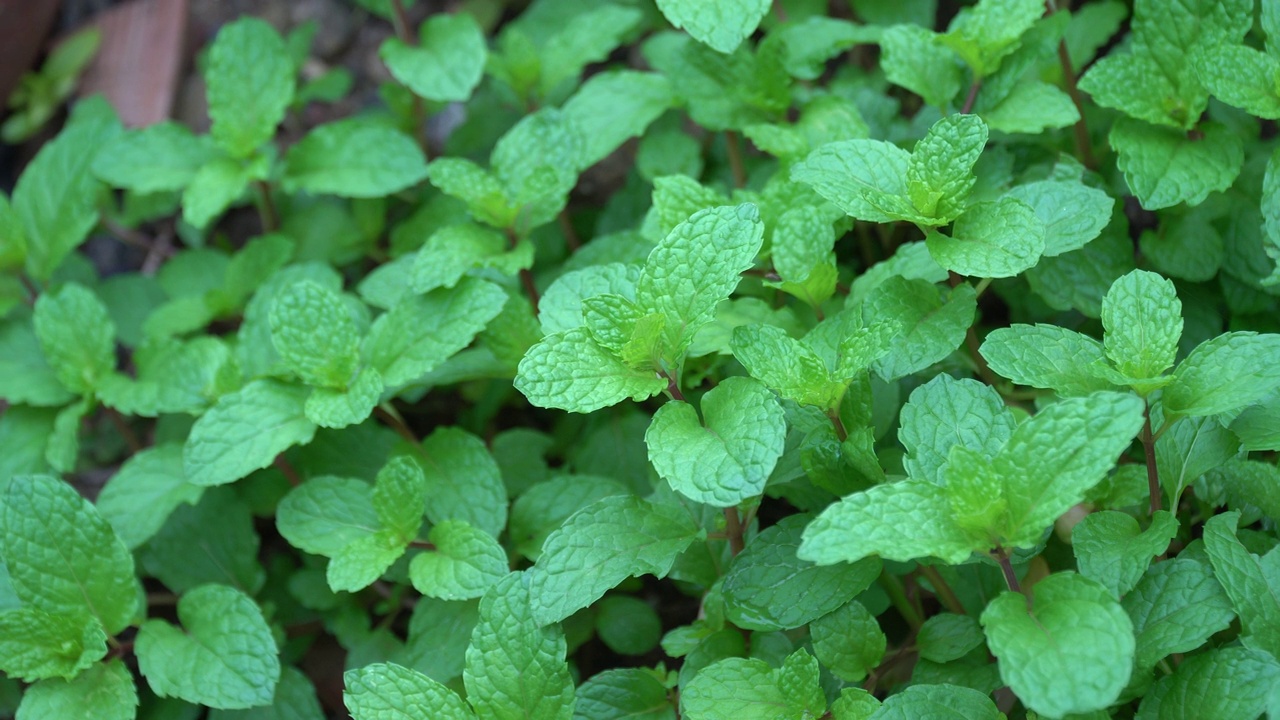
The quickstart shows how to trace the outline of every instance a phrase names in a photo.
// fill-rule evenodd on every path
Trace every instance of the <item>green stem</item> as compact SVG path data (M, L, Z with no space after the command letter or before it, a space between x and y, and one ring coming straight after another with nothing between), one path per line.
M950 586L934 567L927 565L919 565L919 572L926 578L935 589L935 593L940 601L950 612L960 615L967 614L966 610Z
M1150 497L1149 507L1152 516L1162 508L1162 491L1158 473L1155 450L1155 438L1152 428L1150 416L1150 406L1149 401L1144 401L1144 421L1140 436L1144 450Z
M881 573L878 582L888 595L893 605L908 624L913 632L918 631L924 623L906 595L904 586L898 577L886 570Z
M1013 568L1009 554L1003 547L998 546L991 552L999 564L1003 573L1006 583L1009 589L1014 592L1021 593L1021 587Z
M260 217L264 232L269 233L276 231L278 227L278 216L273 199L270 187L266 181L259 180L255 182L261 198L261 202L259 206Z
M726 523L726 533L729 544L731 555L736 557L744 548L744 529L742 524L736 507L725 507L723 511Z
M977 96L982 84L981 79L975 79L970 87L964 104L960 110L960 114L970 114L976 101Z
M740 146L738 136L734 131L726 130L724 134L726 142L727 152L729 162L735 188L743 188L746 184L746 175Z
M840 442L844 442L848 438L848 434L840 416L838 407L828 412L828 416L832 423L837 437Z

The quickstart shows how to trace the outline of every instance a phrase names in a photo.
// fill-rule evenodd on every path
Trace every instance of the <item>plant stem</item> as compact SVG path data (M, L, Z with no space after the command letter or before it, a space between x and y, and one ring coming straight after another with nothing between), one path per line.
M1007 586L1011 591L1021 593L1022 591L1019 582L1013 569L1009 554L1003 547L997 546L991 553L997 560L1002 570Z
M1153 516L1162 506L1162 493L1155 453L1155 437L1152 431L1149 402L1144 401L1144 422L1140 435L1144 450L1150 497L1150 511Z
M273 461L274 466L279 470L292 487L297 487L302 484L301 477L289 461L285 458L283 454L278 454Z
M270 187L266 181L258 179L255 183L261 198L261 202L259 206L260 217L264 232L268 233L273 232L278 228L278 217Z
M906 595L904 587L901 580L886 570L881 573L878 582L889 596L892 604L907 623L913 632L918 631L924 623Z
M964 104L960 110L960 114L970 114L976 101L977 96L982 84L981 79L975 79L970 87Z
M103 406L104 411L106 415L115 427L129 448L132 454L137 454L143 450L143 446L136 434L128 425L119 412L112 408Z
M1092 153L1090 136L1086 120L1083 101L1078 88L1076 76L1065 39L1060 39L1057 50L1066 90L1080 117L1073 127L1074 140L1079 158L1087 169L1097 170L1097 163ZM1059 9L1053 0L1045 0L1045 16L1051 15ZM1065 9L1069 3L1063 3Z
M934 567L927 565L920 565L918 569L922 575L934 586L935 593L940 601L950 612L961 615L967 614L963 605L955 594L953 590L941 575Z
M525 292L528 297L535 316L538 314L539 296L530 268L522 268L519 272L519 276ZM508 240L509 250L514 250L520 240L513 228L509 227L505 229Z
M727 129L724 133L726 142L727 152L729 162L735 188L743 188L746 184L746 177L741 150L737 133Z
M567 209L563 209L560 213L558 217L559 226L565 238L567 246L571 252L577 252L581 245L580 240L574 228L568 215Z
M407 441L416 447L420 445L421 442L391 405L388 404L376 406L373 411L374 415L385 423L399 435Z
M668 386L667 391L673 400L684 402L685 398L679 388L678 384L673 376L669 374L664 374L664 376L668 381Z
M410 25L408 15L402 0L391 0L391 5L393 10L392 23L397 36L401 41L407 45L416 45L414 38L410 30Z
M736 557L744 548L744 530L736 507L725 507L723 511L726 523L726 533L729 544L731 555Z
M827 414L833 425L836 436L840 442L844 442L849 436L840 416L838 407Z

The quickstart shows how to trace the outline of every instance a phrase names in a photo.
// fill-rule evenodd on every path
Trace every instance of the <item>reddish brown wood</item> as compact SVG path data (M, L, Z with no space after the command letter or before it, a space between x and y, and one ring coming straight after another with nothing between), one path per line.
M177 92L185 59L185 44L188 22L188 0L134 0L104 12L92 23L102 30L102 43L98 54L84 76L79 92L81 96L103 93L115 108L126 126L139 127L156 123L169 118Z

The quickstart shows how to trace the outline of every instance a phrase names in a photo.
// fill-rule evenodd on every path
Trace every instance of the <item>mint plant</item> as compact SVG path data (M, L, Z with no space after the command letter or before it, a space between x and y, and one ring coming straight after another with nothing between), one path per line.
M172 123L126 130L102 99L80 101L0 202L0 716L27 720L171 718L686 718L882 720L893 718L1253 718L1280 714L1280 608L1274 571L1280 510L1280 157L1270 124L1278 115L1275 4L1087 1L1076 8L1023 0L825 3L757 0L475 3L434 15L403 0L359 0L388 36L378 50L390 78L358 115L307 126L305 107L348 93L349 75L301 78L313 27L280 32L252 17L222 27L205 54L208 132ZM109 272L79 250L92 235L139 247L129 271Z

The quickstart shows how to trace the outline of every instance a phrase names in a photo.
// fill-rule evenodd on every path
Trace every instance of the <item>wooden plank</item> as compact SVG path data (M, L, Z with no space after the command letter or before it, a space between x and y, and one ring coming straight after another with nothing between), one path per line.
M78 92L82 97L102 92L115 108L124 124L131 127L147 126L167 119L172 111L185 63L185 48L189 13L188 0L133 0L102 13L93 23L102 31L102 43L97 56L86 72Z

